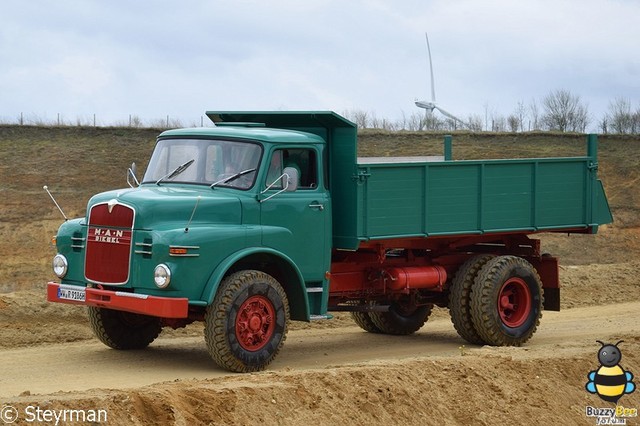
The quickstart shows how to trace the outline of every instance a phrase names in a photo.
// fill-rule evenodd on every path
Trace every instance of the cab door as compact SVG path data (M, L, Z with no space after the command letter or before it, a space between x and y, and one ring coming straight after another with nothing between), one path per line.
M271 151L265 180L262 184L263 189L261 206L262 242L264 246L273 248L289 256L299 268L306 282L324 282L326 273L329 269L331 234L331 211L330 200L321 180L320 153L314 148L278 148ZM285 167L295 167L299 172L298 188L293 192L283 191L283 183L281 177Z

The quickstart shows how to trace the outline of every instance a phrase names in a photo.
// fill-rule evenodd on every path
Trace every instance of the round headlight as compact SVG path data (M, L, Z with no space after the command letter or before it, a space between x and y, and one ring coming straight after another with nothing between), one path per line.
M157 287L161 288L165 288L169 285L171 278L171 274L170 270L168 266L164 264L160 264L155 267L154 273L154 280Z
M63 278L66 274L68 270L68 263L66 257L58 253L53 259L52 264L53 271L55 275L59 278Z

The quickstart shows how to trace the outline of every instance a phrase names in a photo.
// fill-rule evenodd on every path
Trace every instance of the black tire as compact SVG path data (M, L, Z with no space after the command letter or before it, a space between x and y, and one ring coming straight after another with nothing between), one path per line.
M107 346L119 350L141 349L145 348L158 337L161 331L161 322L160 318L145 315L90 306L88 310L91 328L99 340Z
M471 311L473 323L479 336L488 344L498 346L519 346L531 338L539 324L542 313L543 297L542 283L534 267L524 259L513 256L501 256L488 261L479 272L473 284L471 295Z
M473 284L476 277L481 268L490 260L495 256L486 254L472 257L462 264L456 273L451 284L449 298L449 310L452 322L456 330L461 337L470 343L480 345L485 343L476 330L472 320L471 309L470 305L471 301L471 293Z
M416 307L397 303L393 303L388 312L370 312L369 316L373 324L379 329L381 333L395 335L407 335L412 334L419 330L426 322L433 308L433 304L418 306Z
M350 316L357 325L364 330L371 333L380 333L382 332L375 324L372 320L369 312L350 312ZM359 305L358 301L350 301L345 304L350 305Z
M246 270L232 274L223 280L213 302L207 309L205 316L205 339L210 356L221 367L234 372L250 372L262 370L273 361L283 345L286 338L289 319L289 309L286 293L277 280L265 273L253 270Z

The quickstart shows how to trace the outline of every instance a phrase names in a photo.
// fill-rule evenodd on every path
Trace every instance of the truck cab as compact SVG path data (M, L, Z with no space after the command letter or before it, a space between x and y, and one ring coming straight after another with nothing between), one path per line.
M254 366L246 367L244 361L234 361L228 368L244 371L264 367L280 347L271 348L255 363L256 348L276 334L286 335L286 321L327 317L328 281L331 257L332 205L329 191L327 129L319 120L355 127L334 113L300 113L288 118L297 128L268 127L254 115L249 122L226 112L224 123L217 112L209 115L218 123L217 127L169 130L160 134L146 171L137 186L97 194L88 201L86 217L67 221L60 228L56 238L58 253L54 259L54 270L61 283L49 283L48 300L88 305L94 331L105 344L118 349L147 346L163 326L180 327L206 316L226 279L243 271L259 271L275 283L283 312L276 314L274 308L263 308L270 296L253 299L244 308L254 329L239 337L241 354L252 356ZM277 315L287 318L280 320L282 329L273 328ZM283 118L277 113L264 116L267 120ZM132 337L119 337L125 328ZM131 331L130 323L142 324Z

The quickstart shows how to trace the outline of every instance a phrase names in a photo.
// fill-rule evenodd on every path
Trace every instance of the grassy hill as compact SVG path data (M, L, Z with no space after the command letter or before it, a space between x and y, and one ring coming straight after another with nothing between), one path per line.
M52 276L49 264L55 250L50 241L63 219L42 188L47 185L69 218L84 215L87 201L94 193L126 186L126 168L135 160L140 174L144 170L158 134L159 129L0 126L0 273L0 292L42 287ZM570 239L555 235L542 237L546 250L564 256L563 263L610 263L618 261L618 253L627 253L637 258L640 253L640 137L600 136L600 162L599 175L603 179L616 222L597 236L574 236ZM514 134L454 133L454 159L531 157L584 155L586 148L584 135L535 133ZM396 132L362 131L359 140L359 156L374 156L438 155L442 153L442 134L425 132Z

